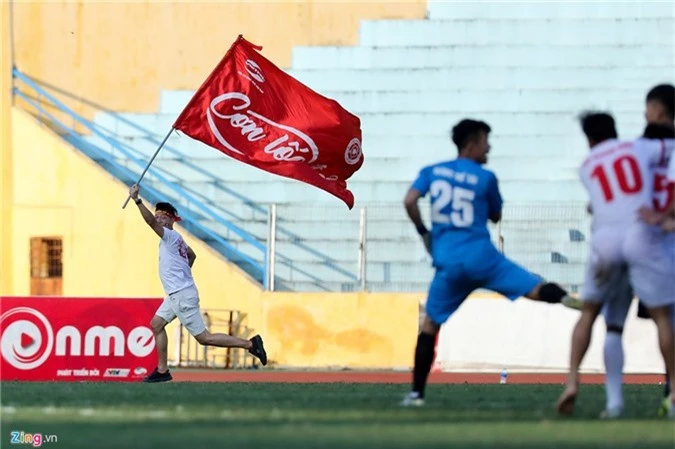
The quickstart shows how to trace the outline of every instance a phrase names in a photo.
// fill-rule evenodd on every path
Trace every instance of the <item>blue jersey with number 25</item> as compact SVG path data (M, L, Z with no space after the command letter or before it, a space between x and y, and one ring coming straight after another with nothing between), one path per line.
M466 252L474 250L478 251L487 244L493 247L487 225L488 218L500 212L503 203L495 174L483 168L477 163L469 159L460 158L454 160L440 163L423 168L411 186L425 196L428 192L431 196L432 246L434 265L444 265L445 260L456 260L460 252L467 256ZM468 249L467 245L476 246Z

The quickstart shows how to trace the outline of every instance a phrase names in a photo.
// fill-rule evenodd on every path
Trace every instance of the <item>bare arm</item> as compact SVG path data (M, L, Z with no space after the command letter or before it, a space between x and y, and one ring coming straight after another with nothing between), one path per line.
M407 193L404 200L404 205L410 219L416 227L418 233L421 237L428 252L432 255L431 244L431 235L429 231L425 226L422 219L418 204L418 201L422 196L418 190L411 188Z
M408 215L410 219L415 226L419 234L422 235L429 232L425 226L422 219L418 204L418 201L421 196L420 192L413 188L411 188L407 193L404 200L404 205Z
M139 192L139 188L137 185L133 185L130 189L129 193L131 197L137 205L140 212L142 216L145 221L153 230L161 239L164 234L164 227L158 223L151 211L147 209L138 196Z
M192 248L188 246L187 250L188 260L189 266L192 267L195 261L196 257L196 255Z
M498 223L502 218L503 200L499 189L497 177L492 173L490 179L488 186L488 191L487 195L488 201L488 219L494 223Z

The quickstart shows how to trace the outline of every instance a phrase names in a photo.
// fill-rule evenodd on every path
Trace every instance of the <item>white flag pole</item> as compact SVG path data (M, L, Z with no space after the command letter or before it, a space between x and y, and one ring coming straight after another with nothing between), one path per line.
M172 127L171 129L160 144L159 146L146 166L139 178L136 184L140 184L141 181L144 177L150 166L153 162L159 152L165 144L168 139L174 130ZM129 195L124 203L122 208L124 209L127 205L132 196Z

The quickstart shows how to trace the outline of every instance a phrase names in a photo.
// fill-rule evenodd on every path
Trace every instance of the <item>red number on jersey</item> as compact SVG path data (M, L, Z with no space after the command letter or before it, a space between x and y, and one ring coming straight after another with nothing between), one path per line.
M669 182L666 175L656 172L654 180L654 194L653 203L654 209L660 212L665 212L668 207L673 201L674 190L672 186ZM664 197L666 201L661 201Z
M643 183L637 161L633 156L625 155L616 160L612 165L614 173L618 182L619 187L623 193L632 194L639 192L643 188ZM615 196L604 166L598 164L591 174L591 178L597 178L600 184L604 197L607 202L612 202Z

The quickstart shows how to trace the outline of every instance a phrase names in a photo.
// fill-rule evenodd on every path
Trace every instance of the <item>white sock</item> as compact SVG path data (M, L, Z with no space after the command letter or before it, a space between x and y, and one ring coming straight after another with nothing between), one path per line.
M624 404L622 390L623 376L624 354L622 343L622 335L616 332L607 332L604 344L604 360L606 371L606 378L605 382L607 399L607 409L623 409Z

